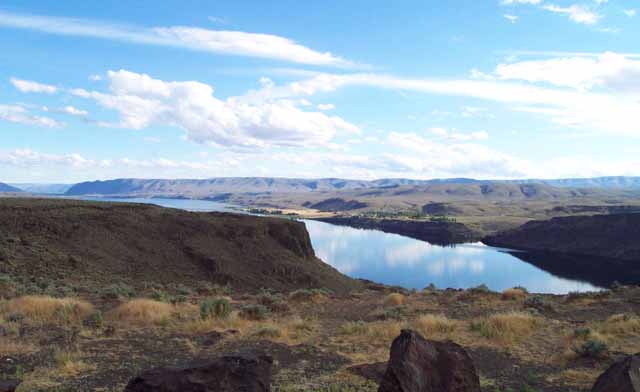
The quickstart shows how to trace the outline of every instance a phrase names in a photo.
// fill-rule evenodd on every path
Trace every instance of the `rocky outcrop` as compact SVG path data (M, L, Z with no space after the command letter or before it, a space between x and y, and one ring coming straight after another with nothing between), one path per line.
M546 221L531 221L518 228L484 238L483 242L490 245L520 250L553 252L576 255L595 256L614 259L633 261L640 261L640 214L615 214L613 215L576 216L554 218Z
M640 355L636 354L625 358L615 363L599 376L590 392L640 392Z
M455 222L439 221L426 221L391 219L378 219L353 216L338 216L334 217L316 218L316 220L338 225L348 226L356 228L378 230L389 233L397 234L428 242L433 244L444 245L471 242L479 240L480 236L467 227L463 224Z
M328 288L339 294L360 286L356 281L343 275L327 264L316 258L304 223L291 220L224 213L197 213L142 204L95 202L52 199L0 199L0 222L12 222L0 226L0 257L12 261L0 264L0 273L28 279L60 276L104 286L120 282L126 277L125 283L135 286L147 282L192 284L206 281L248 291L258 291L265 286L280 291L290 291L302 288Z
M123 392L262 392L270 392L272 358L268 356L250 355L244 355L233 355L225 356L207 363L190 367L178 368L158 368L147 371L131 380Z
M15 380L11 380L1 381L0 379L0 392L15 392L19 385L20 385L20 381Z
M400 335L393 341L387 370L379 387L379 392L481 392L478 374L470 357L462 347L452 342L439 342L426 340L416 332L409 330L403 330Z

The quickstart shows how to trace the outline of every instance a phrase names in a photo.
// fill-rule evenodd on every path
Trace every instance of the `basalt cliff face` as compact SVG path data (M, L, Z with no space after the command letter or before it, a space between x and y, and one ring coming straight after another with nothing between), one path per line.
M264 287L285 291L309 287L328 288L338 292L344 292L356 286L357 282L345 276L315 257L309 236L303 223L289 220L222 213L196 213L147 205L123 203L100 203L79 201L44 199L0 199L0 273L29 277L49 277L56 279L94 281L99 284L126 282L133 284L145 282L172 283L190 283L196 281L207 281L230 286L243 291L256 291Z
M567 254L593 256L630 261L640 261L640 214L636 213L629 214L621 213L609 215L575 216L554 218L546 221L531 221L518 228L487 237L483 241L489 245L504 247L521 250L553 252Z

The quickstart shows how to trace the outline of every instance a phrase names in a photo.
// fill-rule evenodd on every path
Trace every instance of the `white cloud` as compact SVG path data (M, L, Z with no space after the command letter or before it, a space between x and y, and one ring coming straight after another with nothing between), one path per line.
M74 116L84 116L88 115L88 112L84 110L79 109L69 105L61 109L63 112Z
M98 81L102 80L102 76L97 74L93 74L95 75L90 75L88 79L91 81Z
M264 58L307 64L346 67L355 66L351 62L327 52L321 52L308 48L289 39L274 35L235 31L213 30L194 27L178 26L145 28L134 26L111 24L93 20L20 14L0 11L0 26L34 30L52 34L98 38L130 42L138 44L178 47L207 52Z
M563 7L552 4L546 4L541 7L546 10L554 13L563 14L568 16L571 21L582 24L591 25L596 24L602 17L602 15L583 6L575 4L567 7Z
M451 80L435 79L411 79L379 74L324 74L282 86L277 86L267 91L257 91L247 96L253 99L265 99L265 97L279 97L310 96L314 94L330 92L346 86L364 86L401 91L413 91L439 95L458 96L490 101L505 104L509 109L533 113L546 118L553 123L566 127L574 128L578 127L588 130L621 135L640 136L637 126L637 113L640 113L640 100L630 95L638 92L637 79L634 68L625 67L624 72L611 74L605 80L606 92L586 91L544 87L521 83L498 81L493 77L486 80L475 80L455 79ZM512 80L521 80L512 76ZM575 79L580 82L586 79Z
M108 72L110 83L110 93L92 92L81 89L70 90L72 94L81 97L93 99L103 107L117 111L120 115L119 126L134 129L141 129L154 125L167 125L180 127L186 131L188 139L199 143L236 147L301 146L312 146L327 145L339 132L359 133L358 127L336 116L328 116L319 112L311 112L300 109L295 101L287 99L246 100L242 97L233 97L223 101L213 96L213 88L206 84L194 81L182 82L167 82L152 78L147 75L122 70ZM270 86L264 91L271 91Z
M599 86L618 92L635 92L640 93L640 61L628 59L623 55L612 53L603 53L598 58L572 57L544 60L536 60L519 62L508 64L500 64L496 69L495 73L498 78L504 80L524 80L530 82L544 82L563 87L569 87L581 90L589 90Z
M503 17L508 20L508 21L512 23L516 23L518 21L519 17L515 15L508 14L504 14Z
M318 104L317 107L319 110L326 111L335 109L335 105L331 104Z
M629 17L633 17L636 16L637 11L634 9L625 9L627 10L623 10L624 14Z
M19 124L39 126L53 128L63 127L63 124L51 118L31 114L24 106L18 105L8 105L0 104L0 120L6 121Z
M462 142L465 141L475 141L486 140L490 137L486 131L479 131L467 133L462 133L455 130L450 131L444 128L438 127L428 129L428 131L439 138Z
M33 81L26 80L14 78L11 78L10 81L13 86L21 92L26 93L37 93L54 94L58 92L58 88L52 85L44 84Z

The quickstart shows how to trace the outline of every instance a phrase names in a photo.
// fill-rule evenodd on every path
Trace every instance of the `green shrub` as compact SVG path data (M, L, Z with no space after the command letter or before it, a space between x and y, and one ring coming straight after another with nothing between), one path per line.
M387 309L382 313L380 318L387 320L391 319L396 320L401 320L407 317L407 308L404 306L397 306Z
M200 303L200 315L203 320L211 318L224 319L230 315L231 311L231 305L229 301L225 298L210 298L206 299Z
M281 336L282 335L281 331L275 328L271 327L261 327L252 334L255 336L265 338L277 338Z
M574 331L574 337L579 338L584 338L584 339L588 338L591 334L592 332L590 328L584 327L579 327L581 328L576 328Z
M251 305L247 305L243 306L240 312L240 317L250 320L264 320L268 318L270 314L270 310L266 307L262 305L258 304L253 304Z
M365 335L369 331L369 327L367 323L363 321L354 321L356 322L351 321L341 325L339 332L344 335Z
M582 357L593 358L599 358L603 357L607 354L608 350L607 344L601 341L593 339L589 339L580 346L573 348L573 351L577 354Z
M492 292L486 284L481 284L477 286L469 289L468 289L471 293L478 294L487 294Z
M156 301L162 302L171 303L173 298L171 295L166 292L162 290L153 288L151 292L150 298Z
M103 294L103 298L108 299L130 298L135 297L136 293L134 288L124 283L116 283L118 284L113 284L109 286L104 290Z

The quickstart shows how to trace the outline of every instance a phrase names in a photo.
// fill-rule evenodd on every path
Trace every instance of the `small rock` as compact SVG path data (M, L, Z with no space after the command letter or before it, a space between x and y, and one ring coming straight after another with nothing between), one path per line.
M15 392L20 383L20 381L16 380L7 380L5 381L0 381L0 392Z
M396 338L392 344L389 363L385 374L379 386L379 392L481 392L479 378L475 367L470 357L462 347L452 342L437 342L424 339L421 335L411 330L402 330L400 336Z
M590 392L640 392L640 353L626 357L610 366L604 373L599 376Z
M346 369L350 372L366 379L379 383L381 382L385 374L387 367L387 362L380 362L376 363L355 365Z
M272 358L264 355L240 354L226 356L191 367L175 368L159 368L148 370L130 381L124 392L232 392L240 391L245 392L270 392Z

